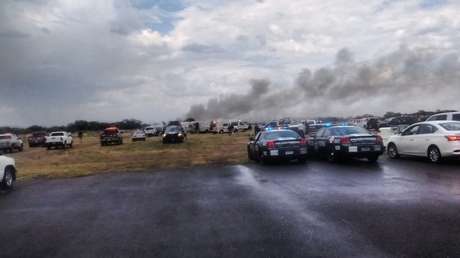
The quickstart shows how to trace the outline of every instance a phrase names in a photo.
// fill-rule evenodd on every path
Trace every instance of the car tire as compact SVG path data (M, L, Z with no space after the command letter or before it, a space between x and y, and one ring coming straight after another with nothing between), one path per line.
M427 153L429 160L433 163L441 163L442 159L441 153L438 147L434 146L430 146Z
M7 167L5 170L1 185L2 189L6 190L10 190L13 189L14 185L14 171L11 167Z
M254 159L249 147L247 147L248 160L254 160Z
M377 161L379 157L379 155L371 155L367 157L367 159L370 163L374 163L377 162Z
M22 146L21 144L20 147L18 149L19 152L22 152L24 148L23 144Z
M400 156L397 149L396 145L394 143L390 143L388 146L387 151L387 155L392 159L396 159L400 157Z

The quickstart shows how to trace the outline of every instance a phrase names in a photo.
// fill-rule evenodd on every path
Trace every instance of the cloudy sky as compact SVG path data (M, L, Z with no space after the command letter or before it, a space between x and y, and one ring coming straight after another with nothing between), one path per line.
M1 0L0 5L0 124L17 126L63 124L79 119L111 121L126 118L137 118L147 122L170 120L192 114L206 118L223 115L253 118L275 116L352 115L366 113L382 113L386 111L415 111L419 109L459 108L460 86L460 67L458 53L460 49L460 1L448 0L250 0L244 1L186 0Z

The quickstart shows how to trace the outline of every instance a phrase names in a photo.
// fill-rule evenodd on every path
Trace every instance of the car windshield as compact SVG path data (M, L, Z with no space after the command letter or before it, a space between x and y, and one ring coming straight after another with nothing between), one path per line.
M297 133L293 131L289 130L284 130L282 131L274 131L268 132L263 135L263 139L266 140L273 140L281 138L300 138L300 135Z
M331 135L337 136L341 136L355 134L370 134L368 133L370 132L365 129L360 127L356 127L352 126L354 127L338 127L330 128Z
M1 137L0 135L0 140L3 140L10 139L13 137L10 135L2 135Z
M176 126L172 126L174 127L169 127L166 129L166 133L176 133L180 132L180 128Z
M64 133L60 132L56 133L51 133L50 136L64 136Z
M104 132L104 134L110 135L117 134L118 132L118 130L114 129L105 129Z
M445 130L450 131L460 131L460 123L458 122L449 122L447 123L442 123L439 125L445 129Z

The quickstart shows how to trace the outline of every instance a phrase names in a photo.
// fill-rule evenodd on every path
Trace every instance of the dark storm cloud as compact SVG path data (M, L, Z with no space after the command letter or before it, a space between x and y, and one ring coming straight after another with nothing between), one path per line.
M353 53L346 49L338 51L334 65L320 68L314 71L307 68L303 69L298 75L293 86L279 90L267 87L259 94L255 94L254 83L248 95L233 94L219 99L211 99L207 105L192 106L187 116L202 119L233 118L246 117L250 113L252 118L260 117L259 114L267 113L267 108L273 115L280 115L307 114L295 109L316 109L318 105L327 106L327 110L338 111L358 101L365 106L383 98L394 98L395 102L382 107L379 111L402 108L405 104L405 99L409 100L416 96L420 98L420 108L424 108L423 98L428 98L433 94L442 93L460 96L460 76L458 72L460 68L459 54L417 49L412 49L402 46L399 50L371 61L360 63L354 61ZM363 109L362 113L369 111Z

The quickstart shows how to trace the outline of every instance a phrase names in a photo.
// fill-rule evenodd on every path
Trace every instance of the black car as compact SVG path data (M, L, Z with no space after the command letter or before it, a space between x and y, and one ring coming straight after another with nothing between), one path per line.
M376 162L381 154L383 154L384 150L383 140L380 136L372 134L367 130L363 128L355 126L334 126L320 129L316 134L311 141L314 151L319 154L328 158L328 160L333 161L339 160L347 157L350 158L356 157L357 158L366 158L371 162Z
M296 159L302 163L306 162L308 152L306 139L302 137L295 131L288 129L276 129L274 130L267 130L259 132L255 137L250 137L250 140L247 146L248 158L262 163L272 160L279 160L281 159L292 160Z
M186 136L186 134L182 128L183 127L172 125L174 126L170 126L166 127L165 131L162 136L162 142L165 143L179 143L183 142Z

